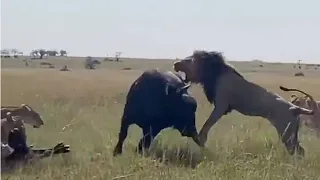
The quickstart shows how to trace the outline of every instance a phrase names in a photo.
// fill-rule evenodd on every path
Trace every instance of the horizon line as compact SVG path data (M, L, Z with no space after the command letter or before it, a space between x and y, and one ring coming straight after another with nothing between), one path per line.
M298 64L298 62L286 61L287 62L275 61L266 61L258 59L254 59L250 60L225 60L228 62L255 62L255 60L258 64L259 62L263 63L278 64ZM168 60L172 61L176 60L180 60L183 58L157 58L139 57L129 57L123 56L125 57L119 57L119 59L123 59L146 60ZM30 59L33 60L44 60L48 58L46 57L55 58L60 58L64 57L75 58L85 58L90 56L82 56L72 55L70 56L43 56L47 58L39 59ZM110 58L114 59L116 57L112 56L91 56L89 57L96 58ZM313 65L320 65L317 63L306 63L300 62L300 64ZM22 55L24 56L18 55L18 57L25 57L25 58L30 57L32 56L26 55ZM1 59L2 61L2 58Z

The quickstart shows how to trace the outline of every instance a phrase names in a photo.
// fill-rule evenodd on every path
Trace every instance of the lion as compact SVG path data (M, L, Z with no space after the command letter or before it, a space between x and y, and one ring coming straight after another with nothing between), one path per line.
M292 94L290 98L290 101L291 103L304 108L313 110L314 111L314 115L300 115L301 122L305 125L311 129L312 129L316 130L317 136L320 137L320 101L316 101L311 95L301 90L293 88L285 88L281 86L280 85L280 89L284 91L294 91L299 92L305 95L304 97L298 96L296 94Z
M71 69L69 69L67 65L64 65L63 68L60 69L60 71L71 71Z
M66 145L62 142L58 143L54 148L40 148L34 149L33 145L27 146L26 140L27 138L25 130L24 123L28 124L33 125L34 128L38 128L44 124L42 119L40 115L29 107L28 105L22 104L21 107L17 106L9 106L1 107L1 169L3 170L2 166L7 167L8 164L14 164L20 161L22 162L26 162L30 160L35 160L50 156L53 154L58 154L70 152L69 145ZM8 109L12 107L14 109Z
M28 146L25 138L24 137L23 133L16 128L10 132L9 135L9 139L8 144L5 144L1 142L1 172L3 172L13 170L17 167L21 167L24 165L28 165L31 163L50 156L70 152L70 146L66 145L62 142L58 143L57 145L52 148L33 148L33 146Z
M29 106L25 104L21 104L21 106L1 106L1 142L4 143L8 143L8 137L10 132L15 128L16 128L21 132L22 132L26 139L26 137L24 123L31 125L35 128L38 128L44 124L44 122L40 115Z
M215 106L215 107L211 114L201 129L199 135L201 145L203 148L207 140L209 129L223 116L229 114L233 109L244 115L251 116L257 116L265 118L274 126L277 131L289 154L293 155L296 153L303 156L305 151L303 147L300 146L298 138L299 127L300 121L299 114L313 115L314 111L297 106L287 101L277 94L273 93L258 85L245 79L237 70L226 62L221 52L210 51L203 51L197 50L190 56L182 60L175 62L173 67L176 72L184 72L186 76L186 80L192 83L201 84L208 101Z

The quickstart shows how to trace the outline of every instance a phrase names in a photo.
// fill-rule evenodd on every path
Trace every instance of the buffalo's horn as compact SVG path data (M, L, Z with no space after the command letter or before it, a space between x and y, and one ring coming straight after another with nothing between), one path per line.
M180 93L182 90L187 89L191 86L191 85L192 84L188 84L184 86L176 90L178 91L175 92Z

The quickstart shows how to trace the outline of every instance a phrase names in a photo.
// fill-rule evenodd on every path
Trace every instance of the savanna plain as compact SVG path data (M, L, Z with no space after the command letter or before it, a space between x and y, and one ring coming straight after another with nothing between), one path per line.
M320 141L311 130L306 127L302 126L299 136L302 145L306 151L306 157L300 158L288 155L278 137L274 128L267 120L257 117L250 117L242 115L234 111L224 117L211 129L206 151L199 149L192 140L181 136L177 131L170 129L163 130L151 148L153 155L146 156L136 155L135 149L142 134L141 128L131 125L122 155L113 158L112 151L118 139L121 117L128 90L134 80L146 69L155 68L167 70L172 70L173 60L160 60L124 59L120 62L103 61L95 70L85 70L83 64L85 58L67 57L55 57L42 60L32 60L27 68L21 59L1 59L1 105L19 105L23 103L27 104L40 113L46 123L40 128L36 129L26 125L29 145L32 144L36 147L51 147L61 141L70 145L71 153L48 158L8 173L2 173L2 179L38 179L45 180L62 179L66 180L71 179L83 180L96 179L135 179L139 180L146 179L154 180L159 179L187 180L226 179L268 179L272 180L291 179L320 179ZM281 92L279 85L301 89L313 95L316 99L320 99L320 70L306 69L302 66L305 77L295 77L294 74L297 70L290 64L254 62L232 62L231 64L248 79L288 99L292 93ZM198 104L196 121L198 132L214 107L207 102L200 86L194 85L190 89L191 94L196 97ZM42 68L39 63L44 61L51 62L58 68ZM63 72L58 70L66 63L73 71ZM123 68L132 68L124 71Z

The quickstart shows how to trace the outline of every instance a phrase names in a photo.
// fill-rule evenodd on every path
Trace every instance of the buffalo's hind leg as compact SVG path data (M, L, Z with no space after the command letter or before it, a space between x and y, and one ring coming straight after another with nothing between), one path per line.
M282 134L282 142L285 144L286 148L290 155L292 155L296 153L301 156L303 156L305 155L305 151L303 147L299 144L298 136L300 121L298 118L294 121L290 122L284 130Z
M150 127L146 127L148 128L143 128L143 136L139 142L137 149L137 151L139 154L143 154L143 150L149 149L149 148L154 137L158 136L157 135L160 131L159 129Z
M117 145L115 147L113 152L113 156L115 156L119 154L122 154L122 150L123 144L127 136L128 130L130 124L124 121L122 121L120 131L119 133Z
M295 151L298 155L302 156L305 156L305 152L304 148L300 145L298 138L298 135L300 127L300 120L298 117L297 120L293 125L294 125L293 129L294 127L293 142L294 146L295 144L294 149L294 153Z

